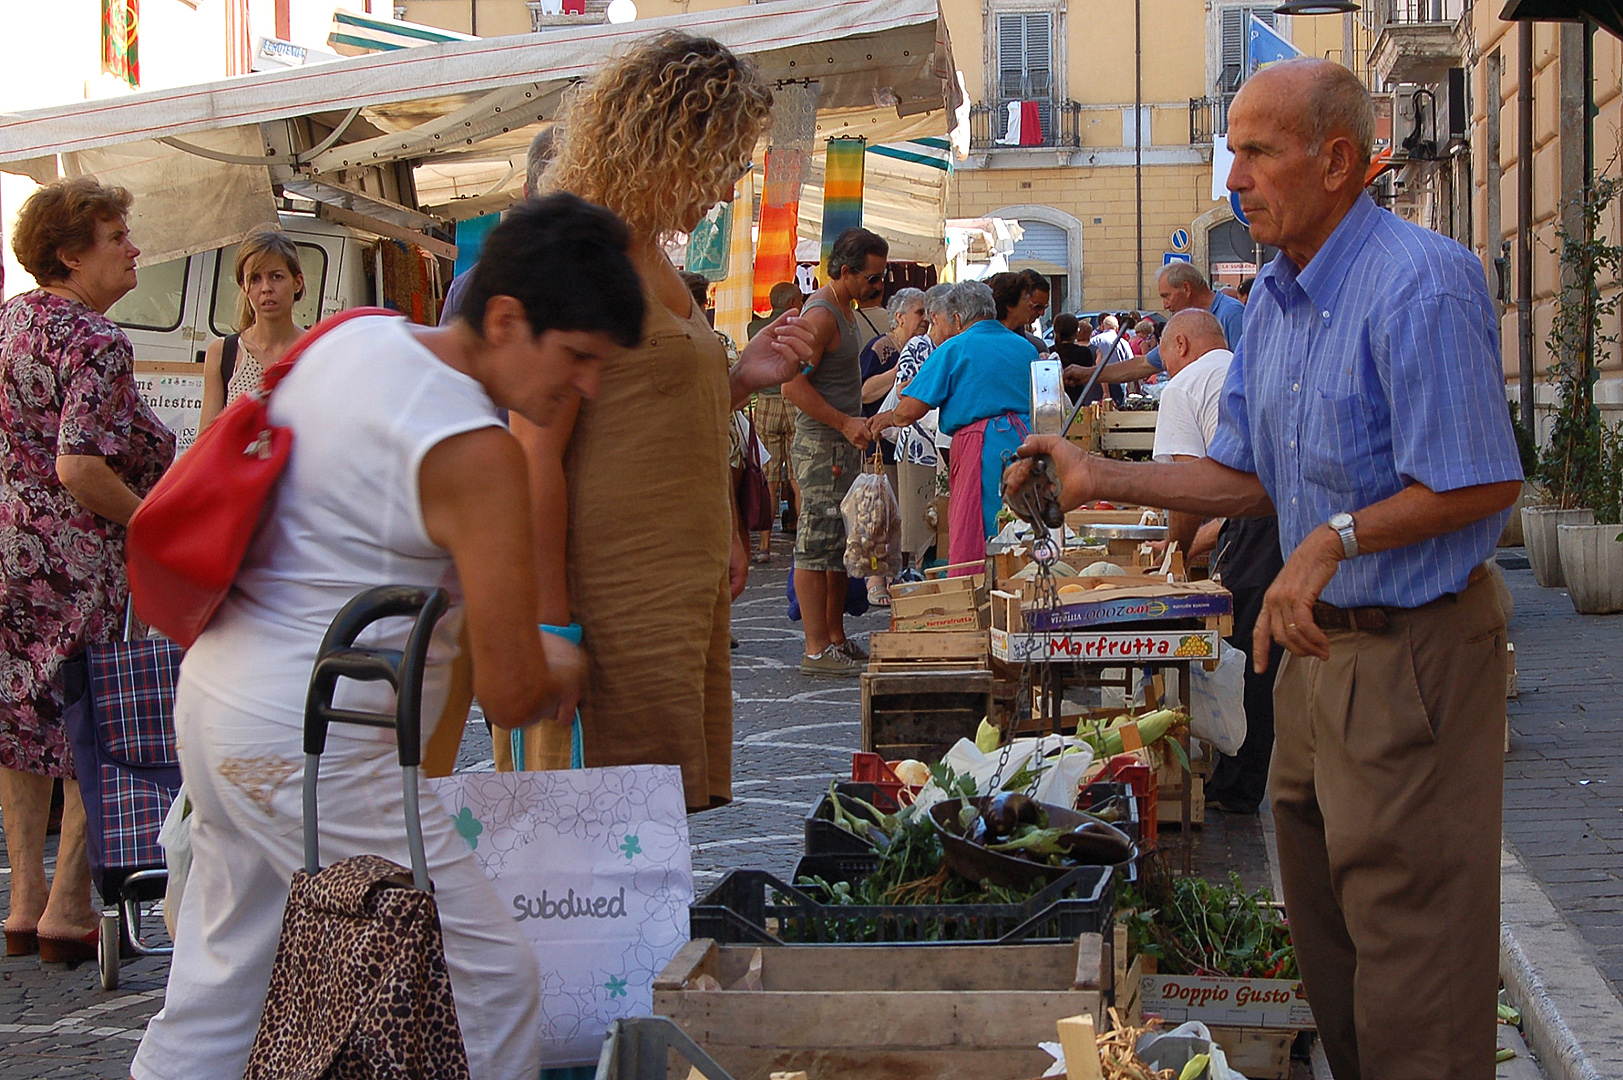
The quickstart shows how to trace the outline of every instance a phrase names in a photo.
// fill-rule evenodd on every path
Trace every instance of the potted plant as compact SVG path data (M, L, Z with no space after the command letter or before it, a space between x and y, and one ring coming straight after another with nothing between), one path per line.
M1578 236L1563 224L1557 227L1561 243L1562 285L1548 342L1557 403L1548 444L1540 460L1538 479L1554 500L1554 507L1532 514L1524 507L1524 534L1539 584L1564 582L1579 613L1596 613L1623 610L1623 544L1619 540L1621 467L1623 463L1623 428L1604 425L1594 396L1598 366L1618 340L1609 331L1620 305L1616 290L1603 295L1600 284L1623 276L1623 248L1599 235L1604 214L1623 186L1615 177L1594 177L1578 197Z

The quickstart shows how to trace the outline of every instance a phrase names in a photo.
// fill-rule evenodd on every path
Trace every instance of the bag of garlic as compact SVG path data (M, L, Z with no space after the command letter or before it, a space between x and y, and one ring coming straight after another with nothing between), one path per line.
M840 507L846 528L845 568L851 577L892 577L900 570L901 515L897 498L886 476L881 472L866 471L854 480Z

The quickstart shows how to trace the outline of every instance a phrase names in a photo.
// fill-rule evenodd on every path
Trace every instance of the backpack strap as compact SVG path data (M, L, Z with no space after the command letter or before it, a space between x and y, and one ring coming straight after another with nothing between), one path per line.
M221 366L222 385L228 388L235 370L240 344L240 334L233 333L224 338L222 345Z

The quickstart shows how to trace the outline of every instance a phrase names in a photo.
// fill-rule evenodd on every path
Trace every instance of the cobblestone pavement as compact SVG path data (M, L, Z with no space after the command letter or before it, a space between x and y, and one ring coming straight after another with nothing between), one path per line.
M1505 777L1504 836L1555 906L1579 931L1594 953L1598 968L1620 993L1623 988L1623 718L1623 615L1577 616L1564 589L1538 588L1528 569L1508 569L1503 572L1516 606L1509 630L1517 658L1519 695L1508 703L1511 737ZM1501 562L1520 563L1511 555Z

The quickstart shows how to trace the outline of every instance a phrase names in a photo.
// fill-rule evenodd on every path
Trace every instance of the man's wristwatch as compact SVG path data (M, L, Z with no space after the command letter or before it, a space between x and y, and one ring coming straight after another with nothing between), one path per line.
M1354 518L1350 513L1342 512L1329 517L1328 524L1339 536L1343 547L1344 558L1351 559L1360 555L1354 525Z

